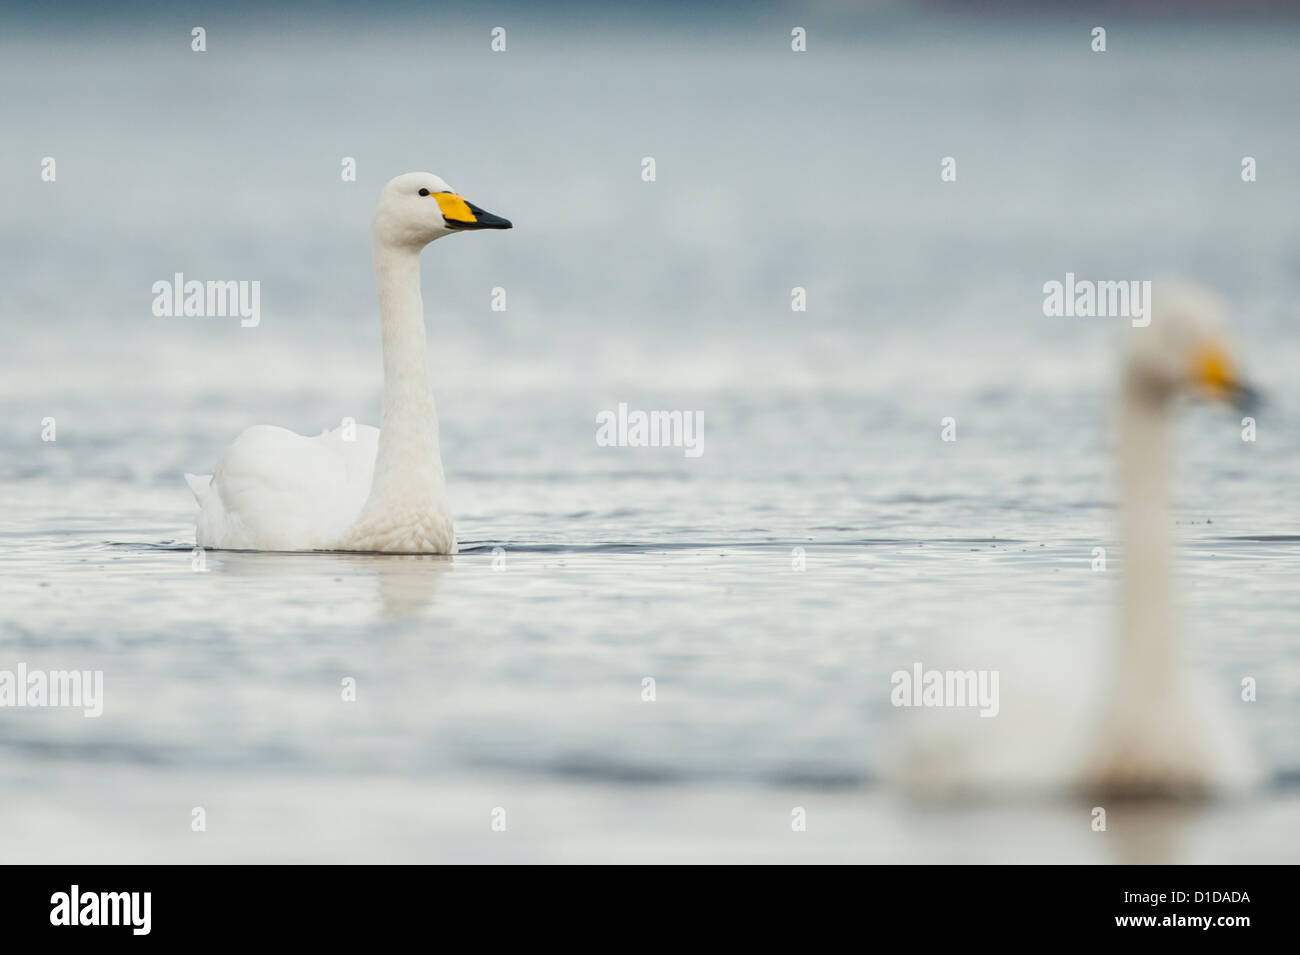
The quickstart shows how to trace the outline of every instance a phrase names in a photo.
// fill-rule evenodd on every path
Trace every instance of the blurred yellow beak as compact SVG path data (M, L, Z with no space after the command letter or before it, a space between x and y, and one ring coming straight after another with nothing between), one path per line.
M1204 348L1194 356L1191 377L1194 384L1213 399L1230 403L1244 410L1253 407L1257 401L1257 395L1254 390L1242 382L1227 351L1220 346L1212 345Z
M1193 379L1201 387L1218 396L1225 394L1235 385L1237 377L1230 359L1224 350L1216 346L1209 346L1197 353L1194 360Z

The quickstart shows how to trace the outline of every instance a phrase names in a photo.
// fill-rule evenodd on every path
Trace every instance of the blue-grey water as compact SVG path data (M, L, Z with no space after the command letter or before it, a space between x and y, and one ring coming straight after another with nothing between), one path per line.
M0 708L0 861L1295 861L1300 858L1297 627L1300 302L1300 70L1293 22L1114 23L1105 55L1090 51L1086 23L929 17L809 22L809 51L791 52L788 16L703 22L506 19L508 50L490 52L490 16L414 22L213 15L205 54L190 50L190 22L171 14L100 27L12 19L0 37L0 180L0 668L102 669L105 712ZM1071 271L1086 278L1194 277L1229 300L1247 371L1269 395L1251 443L1230 411L1188 407L1177 428L1176 513L1185 651L1233 710L1269 781L1243 802L1205 808L1118 810L1108 834L1090 832L1088 808L1062 802L923 810L885 782L890 676L940 642L1100 653L1109 638L1120 555L1113 533L1112 394L1124 320L1044 318L1041 286ZM462 550L456 558L212 553L194 570L193 503L182 472L206 473L243 426L270 422L312 434L349 416L377 425L381 385L368 218L382 182L412 168L437 172L475 203L515 220L513 232L448 237L425 251L423 284L444 459ZM153 316L151 285L174 275L262 282L262 322ZM705 453L597 446L595 416L618 406L701 411ZM957 158L957 181L940 182L942 157ZM1258 700L1240 702L1242 678L1258 680ZM1242 182L1242 157L1257 159L1258 181ZM807 289L807 312L791 311L793 287ZM1093 571L1096 546L1112 553L1108 571ZM791 831L793 808L807 810L807 832Z

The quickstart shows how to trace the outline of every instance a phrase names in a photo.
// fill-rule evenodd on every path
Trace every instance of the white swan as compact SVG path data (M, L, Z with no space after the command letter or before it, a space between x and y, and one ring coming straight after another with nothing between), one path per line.
M1254 403L1254 393L1240 378L1220 301L1204 291L1188 286L1159 287L1149 328L1131 330L1136 339L1122 378L1118 454L1122 559L1120 628L1109 669L1111 677L1096 734L1077 782L1081 790L1133 796L1203 797L1247 789L1259 775L1243 744L1229 730L1229 721L1209 695L1199 694L1180 665L1172 594L1169 490L1171 415L1176 399L1188 393L1248 410Z
M901 710L908 721L891 773L907 792L923 799L1020 798L1057 791L1112 797L1200 798L1243 791L1258 781L1258 770L1213 696L1202 691L1180 666L1170 579L1169 447L1174 404L1186 394L1246 406L1254 395L1239 379L1217 299L1187 285L1156 288L1151 325L1128 330L1134 341L1123 369L1120 392L1119 478L1122 551L1121 613L1116 644L1110 655L1095 661L1065 653L1008 652L1005 647L967 645L954 652L963 665L997 663L1001 667L1000 714L987 720L971 709ZM1025 656L1043 656L1032 669L1024 667Z
M195 542L202 548L287 551L311 550L448 554L456 551L453 523L447 505L438 439L438 425L429 382L419 267L419 252L434 240L458 231L511 228L511 223L464 200L435 174L409 173L392 179L382 190L372 221L374 264L382 329L384 385L381 427L357 426L354 438L341 427L312 438L266 424L246 429L221 458L213 475L185 475L199 505Z

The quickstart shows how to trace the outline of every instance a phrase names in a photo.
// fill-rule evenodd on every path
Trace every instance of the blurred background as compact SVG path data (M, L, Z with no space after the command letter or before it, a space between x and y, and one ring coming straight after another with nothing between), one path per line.
M0 859L7 861L1026 861L1295 861L1294 818L1300 673L1294 654L1300 527L1295 504L1300 208L1300 23L1284 4L822 3L691 5L513 4L145 4L110 13L86 3L2 15L0 173L0 664L104 669L106 712L0 711ZM1209 813L1164 812L1092 840L1076 807L923 813L879 782L889 730L888 677L937 637L1082 648L1109 637L1113 576L1091 572L1092 547L1113 543L1110 412L1124 319L1043 317L1043 286L1072 272L1082 279L1193 278L1225 296L1249 371L1270 397L1251 445L1233 415L1201 408L1180 422L1177 507L1189 652L1230 704L1244 675L1267 676L1267 691L1240 715L1273 783L1252 803ZM423 289L444 460L463 554L455 559L208 554L206 573L191 571L194 504L181 473L207 473L242 428L268 422L313 435L347 417L378 425L381 374L368 219L383 182L408 170L432 171L515 230L448 238L423 253ZM597 447L594 416L618 406L702 411L705 452ZM152 284L179 271L191 280L259 280L262 320L154 317ZM492 808L508 809L508 835L489 830ZM790 832L793 806L809 809L808 832ZM190 831L194 806L208 808L209 832ZM358 680L357 703L339 701L342 678ZM958 441L938 440L946 416L957 419ZM942 158L956 159L957 181L940 181Z

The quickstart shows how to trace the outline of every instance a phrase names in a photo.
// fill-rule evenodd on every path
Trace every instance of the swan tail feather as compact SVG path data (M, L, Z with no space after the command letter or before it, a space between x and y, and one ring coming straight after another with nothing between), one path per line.
M195 497L196 501L201 505L209 492L211 488L212 475L196 475L189 473L184 474L185 479Z

